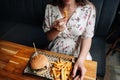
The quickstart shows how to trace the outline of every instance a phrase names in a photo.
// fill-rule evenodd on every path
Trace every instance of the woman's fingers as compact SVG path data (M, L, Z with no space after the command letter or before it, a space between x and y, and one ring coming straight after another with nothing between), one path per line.
M57 23L65 22L66 23L67 22L66 18L62 18L58 20L57 19Z
M63 31L66 27L66 18L60 18L62 19L56 20L53 24L54 29L55 28L59 31Z
M84 74L79 74L75 76L74 79L75 80L83 80L84 78Z
M87 71L86 68L83 68L81 71L81 73L80 80L83 80L86 72Z
M84 73L82 73L80 77L80 80L83 80L84 76Z
M65 24L66 24L66 18L62 18L60 19L55 21L54 24L54 25L58 25L59 26Z
M76 76L77 70L77 66L74 65L72 76L74 78Z
M72 80L81 80L79 75L77 76Z
M72 77L75 79L73 80L83 80L86 72L87 71L85 67L84 68L84 64L76 63L74 66L73 71L72 75L73 73Z
M59 26L63 26L65 23L66 22L62 22L58 23Z

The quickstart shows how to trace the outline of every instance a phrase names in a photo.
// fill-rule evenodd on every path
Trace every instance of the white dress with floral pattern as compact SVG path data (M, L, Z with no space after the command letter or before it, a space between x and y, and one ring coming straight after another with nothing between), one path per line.
M56 39L52 41L51 42L48 47L49 50L52 51L65 54L71 55L77 57L78 57L78 56L80 49L80 38L84 38L82 39L88 38L92 38L94 34L95 18L96 12L94 6L89 4L90 5L82 6L78 6L77 8L69 19L66 25L67 27L64 31L59 33ZM51 28L52 30L52 26L55 20L62 18L63 18L63 17L60 11L58 6L54 6L50 4L49 3L46 7L45 14L45 19L43 24L43 28L44 32L46 32L50 30ZM88 53L87 59L91 59L90 53L89 55Z

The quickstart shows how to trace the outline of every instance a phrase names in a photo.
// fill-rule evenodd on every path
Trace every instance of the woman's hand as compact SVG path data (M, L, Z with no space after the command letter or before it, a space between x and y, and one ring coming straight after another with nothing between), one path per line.
M65 30L66 26L66 21L67 23L66 18L62 18L60 19L55 21L53 25L53 29L54 28L61 32Z
M75 64L73 70L73 75L72 75L74 79L75 80L83 80L85 74L87 70L86 69L84 65L83 61L82 61L78 59Z

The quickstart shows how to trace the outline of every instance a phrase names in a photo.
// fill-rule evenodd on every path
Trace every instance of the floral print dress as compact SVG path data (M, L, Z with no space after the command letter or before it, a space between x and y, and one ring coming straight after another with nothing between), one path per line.
M48 50L60 53L71 55L77 57L78 57L80 50L80 38L84 38L82 39L88 38L92 38L94 34L95 18L96 12L94 6L90 4L89 4L85 6L78 6L77 8L69 19L66 25L67 27L64 31L59 33L56 39L52 41L51 42L48 47ZM50 30L51 28L52 30L52 26L55 20L62 18L63 18L63 17L60 11L58 6L54 6L50 4L49 3L46 7L45 14L45 19L43 24L43 28L44 32L46 32ZM89 55L88 53L87 59L91 59L90 53Z

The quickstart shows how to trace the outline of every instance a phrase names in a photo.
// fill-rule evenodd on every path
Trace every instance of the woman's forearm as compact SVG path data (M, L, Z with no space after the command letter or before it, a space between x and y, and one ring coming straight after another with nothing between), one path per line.
M55 39L58 35L60 31L59 31L54 28L50 30L51 31L46 32L46 35L49 41L51 41Z
M82 62L84 62L84 61L86 58L91 46L92 39L90 38L86 38L88 39L81 39L81 47L78 59Z

